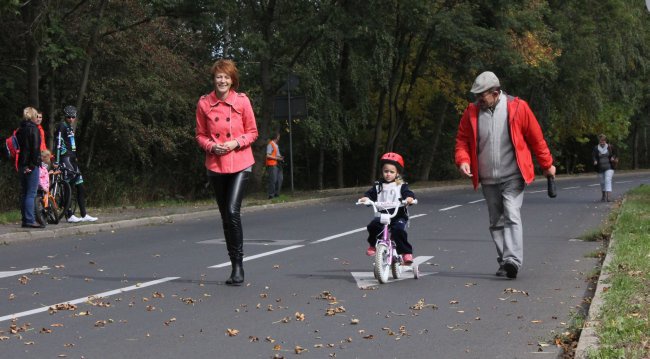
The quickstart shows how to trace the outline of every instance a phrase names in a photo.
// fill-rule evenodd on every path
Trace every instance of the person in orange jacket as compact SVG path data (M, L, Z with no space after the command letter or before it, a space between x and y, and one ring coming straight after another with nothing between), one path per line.
M266 164L268 176L268 200L278 196L283 182L282 162L284 158L281 154L278 145L280 138L280 133L276 132L269 140L266 150Z
M544 138L539 124L528 104L523 100L506 94L501 88L499 79L493 72L487 71L478 75L471 88L476 100L468 105L461 118L456 138L455 153L455 162L461 174L472 179L474 190L480 184L488 207L490 232L497 249L499 268L495 275L515 279L523 263L523 232L520 211L523 201L525 187L535 179L531 150L534 154L546 177L554 177L556 171L550 151Z

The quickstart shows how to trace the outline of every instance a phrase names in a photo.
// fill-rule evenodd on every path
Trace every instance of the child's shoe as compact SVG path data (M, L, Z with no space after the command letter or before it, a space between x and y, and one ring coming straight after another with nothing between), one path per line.
M374 247L369 247L366 252L367 256L375 256L376 252L376 248Z
M404 264L409 265L413 263L413 255L407 253L402 256L404 263Z

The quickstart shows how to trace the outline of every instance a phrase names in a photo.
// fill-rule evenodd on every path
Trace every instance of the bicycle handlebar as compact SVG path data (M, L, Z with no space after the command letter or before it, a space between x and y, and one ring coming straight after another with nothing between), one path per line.
M365 201L357 201L355 205L364 205L373 207L374 212L379 213L378 206L383 207L391 219L397 215L399 207L402 205L407 205L405 200L401 200L397 202L376 202L369 199ZM411 204L417 204L417 200L415 198ZM394 207L392 211L388 208Z

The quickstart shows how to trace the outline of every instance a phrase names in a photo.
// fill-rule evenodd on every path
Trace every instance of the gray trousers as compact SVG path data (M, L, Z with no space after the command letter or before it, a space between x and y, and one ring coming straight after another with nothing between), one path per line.
M277 166L267 166L268 176L268 197L274 197L279 196L280 191L282 186L283 178L282 166L275 165Z
M490 226L489 227L491 235L496 247L498 256L497 260L500 266L507 262L515 264L518 268L522 266L523 260L523 230L520 212L523 203L525 184L523 179L519 178L493 185L481 185L482 189L488 208Z

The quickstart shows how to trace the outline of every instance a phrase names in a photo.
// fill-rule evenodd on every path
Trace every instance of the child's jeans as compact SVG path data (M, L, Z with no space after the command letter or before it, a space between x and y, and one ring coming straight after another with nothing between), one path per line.
M408 241L406 229L407 219L403 218L393 218L389 227L391 231L391 236L396 245L397 254L412 254L413 250L412 247ZM367 229L369 234L367 239L370 246L375 247L378 237L381 233L383 231L384 225L380 223L380 218L375 218L368 224Z

